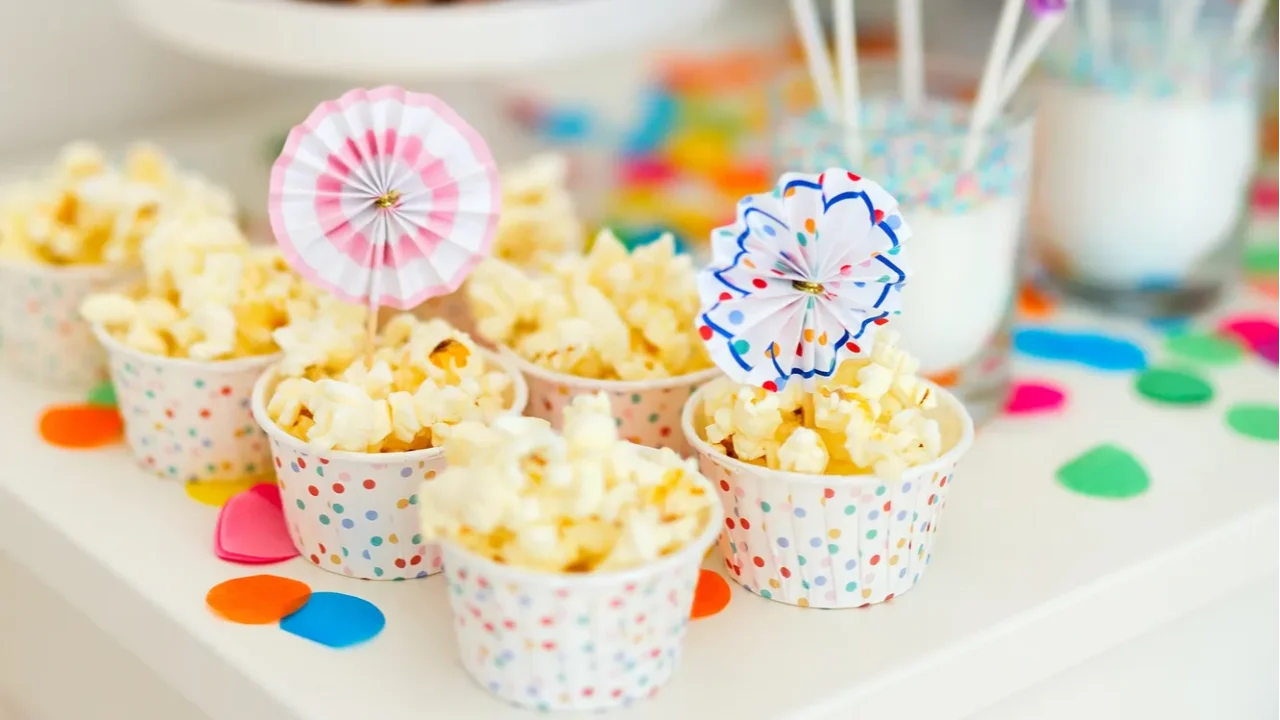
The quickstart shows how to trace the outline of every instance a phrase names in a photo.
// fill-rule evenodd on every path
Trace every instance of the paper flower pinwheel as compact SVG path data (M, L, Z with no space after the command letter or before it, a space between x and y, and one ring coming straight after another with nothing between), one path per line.
M773 193L748 196L738 202L736 223L712 231L712 263L700 272L697 285L702 306L697 327L716 364L733 380L775 391L796 377L810 389L818 378L831 376L841 359L869 353L875 331L899 312L901 288L909 275L900 250L911 232L898 211L897 201L878 184L843 170L831 169L820 175L789 173L782 177Z

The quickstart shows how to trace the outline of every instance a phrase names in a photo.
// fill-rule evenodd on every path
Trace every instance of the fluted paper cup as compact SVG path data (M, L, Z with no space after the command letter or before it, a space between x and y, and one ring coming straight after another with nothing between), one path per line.
M625 705L655 695L671 678L679 664L701 562L720 530L723 514L717 503L710 522L698 538L677 553L637 568L623 571L575 574L542 573L501 565L445 540L442 544L448 591L462 665L475 681L498 698L521 707L543 710L599 710Z
M772 470L733 459L713 449L703 438L702 393L694 393L684 411L683 430L697 454L702 472L715 484L726 510L725 529L719 543L730 577L753 593L778 602L814 608L849 608L884 602L913 588L930 563L941 514L954 481L956 465L972 444L973 422L957 398L937 386L929 385L939 402L932 414L940 423L946 452L935 461L908 469L900 479L884 478L873 475L813 475Z
M523 374L529 388L529 406L526 414L547 420L559 431L564 408L580 395L593 395L602 391L608 396L620 436L635 444L659 448L670 448L682 456L689 456L693 452L680 431L681 414L686 400L702 385L720 376L721 372L715 368L676 377L641 381L622 381L589 379L551 371L526 360L507 347L499 349Z
M290 535L301 555L317 567L350 577L374 580L400 580L423 577L441 571L441 555L437 545L424 543L419 531L418 492L423 481L431 480L447 466L442 448L390 453L364 453L316 449L280 429L265 412L267 403L279 380L275 367L264 373L253 389L252 402L254 420L266 431ZM509 389L510 414L520 415L526 405L527 391L519 373L492 353L485 352L486 362L507 372L513 380Z
M146 469L163 478L184 481L239 479L269 474L270 454L265 435L254 421L250 406L251 391L262 371L280 358L277 354L222 361L200 361L147 354L123 344L98 325L91 330L106 351L119 410L124 421L127 441L136 459Z
M80 316L79 307L87 295L108 290L131 278L136 271L109 266L49 266L3 260L0 264L0 352L5 364L23 376L60 389L87 390L108 377L106 358L88 323Z

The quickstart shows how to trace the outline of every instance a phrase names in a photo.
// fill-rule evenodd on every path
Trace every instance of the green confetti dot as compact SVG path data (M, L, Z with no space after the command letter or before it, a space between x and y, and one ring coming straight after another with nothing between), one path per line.
M1254 244L1246 247L1244 255L1244 263L1247 273L1251 275L1265 275L1274 276L1280 273L1280 245L1264 244Z
M856 506L852 505L847 505L844 509L844 514L851 516L856 513Z
M343 505L338 503L336 503L331 506L333 511L337 514L343 514L345 509Z
M1214 393L1209 383L1200 377L1189 371L1166 368L1150 368L1138 376L1135 386L1140 395L1157 402L1178 405L1201 405L1211 400Z
M1243 356L1243 349L1234 341L1213 335L1194 331L1167 337L1165 346L1168 352L1186 360L1211 365L1226 365L1239 361Z
M414 534L411 539L412 544L422 544L422 536L419 534Z
M838 545L834 544L829 544L828 547L829 554L834 555L838 554L839 550Z
M117 399L114 386L110 381L104 381L91 389L87 397L87 403L94 406L113 407L117 406Z
M384 574L384 570L382 568L378 567L374 567L374 572L375 576L380 577Z
M761 589L760 592L761 597L768 599L770 599L772 596L770 591L766 589Z
M1149 488L1150 482L1145 469L1130 453L1115 445L1105 444L1095 447L1076 457L1058 469L1056 476L1058 482L1069 490L1095 498L1124 499L1138 496Z
M807 564L807 560L804 555L800 555L799 557L798 555L798 563L801 567Z
M771 505L766 502L761 502L761 508L763 512L767 513L771 511Z
M631 397L631 402L634 404L639 404L641 401L641 396L638 394L633 394Z
M733 350L740 356L747 354L750 349L750 345L745 339L738 339L733 342Z
M305 504L302 499L298 499L295 503L297 507L301 510L305 509Z
M205 381L202 379L198 379L194 381L194 386L198 389L203 389L205 386Z
M322 525L329 525L331 521L327 515L321 514L319 516L319 520Z
M798 232L796 235L798 243L802 246L807 246L808 242L806 236L802 233Z
M866 538L869 540L874 539L877 535L877 531L873 529L874 530L869 530L866 534Z
M1275 442L1280 441L1280 411L1275 404L1244 403L1233 406L1229 409L1226 416L1226 421L1229 426L1238 433L1247 437L1265 441Z

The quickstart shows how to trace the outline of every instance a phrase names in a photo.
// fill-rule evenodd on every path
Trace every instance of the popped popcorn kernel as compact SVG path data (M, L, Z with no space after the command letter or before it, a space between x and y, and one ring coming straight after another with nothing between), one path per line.
M38 178L12 185L0 192L0 258L58 266L79 265L135 265L141 261L143 240L168 216L195 211L232 218L236 210L230 194L194 175L179 172L174 163L154 146L139 144L129 150L122 169L110 166L101 150L92 144L80 142L64 146L54 166Z
M607 380L634 380L677 377L712 367L710 357L696 333L694 320L698 307L695 272L689 256L676 254L673 239L669 235L629 253L611 232L602 231L586 256L564 256L544 272L530 271L494 258L480 264L465 288L480 333L493 342L506 345L528 361L557 372L587 378Z
M275 248L253 248L230 217L190 208L167 216L142 242L144 280L137 286L123 292L90 294L79 307L83 318L98 325L126 345L144 353L209 362L272 354L280 349L273 335L296 312L314 312L324 296L292 271ZM135 172L150 176L160 172L159 160L152 159Z
M724 377L709 384L703 402L703 438L720 452L742 461L778 470L814 474L844 475L874 473L887 477L899 477L907 468L934 460L941 454L943 442L939 423L924 412L936 406L937 399L917 375L918 362L896 347L897 334L887 331L880 334L868 357L844 360L830 378L820 382L812 393L803 390L798 382L788 383L775 394L756 387L740 386Z
M639 447L618 439L606 395L579 396L566 408L563 434L556 434L545 420L510 416L498 418L489 426L469 422L457 425L444 447L450 466L420 490L423 536L428 540L447 538L495 562L528 569L556 573L584 573L632 568L677 552L698 538L713 520L716 497L694 461L681 459L672 451Z
M583 228L567 185L568 166L565 157L552 152L531 157L523 163L505 170L502 175L502 208L491 251L493 256L516 265L544 267L555 257L579 249L583 240Z
M366 362L365 308L323 298L312 307L298 307L291 322L273 333L284 355L276 370L282 377L267 401L267 414L280 429L320 450L337 450L366 453L402 452L439 447L460 423L486 423L510 411L513 377L488 363L471 338L442 320L421 320L406 312L388 320L377 335L371 364Z

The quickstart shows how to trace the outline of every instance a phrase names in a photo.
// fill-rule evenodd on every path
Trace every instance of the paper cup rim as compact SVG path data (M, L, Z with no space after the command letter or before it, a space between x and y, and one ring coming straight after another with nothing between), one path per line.
M707 390L705 385L689 397L682 412L681 425L687 440L699 455L707 457L721 466L741 472L765 475L791 483L842 487L864 482L872 478L884 480L874 473L852 475L820 475L777 470L744 462L716 451L694 428L693 421L695 409ZM968 451L974 439L974 425L971 415L956 396L933 382L921 380L941 401L948 404L952 413L961 421L961 436L949 450L930 462L908 467L902 475L925 475L953 465Z
M71 278L87 280L95 280L110 279L138 271L140 266L130 265L106 264L58 265L4 258L0 258L0 269L13 271L44 278Z
M272 420L266 410L265 394L267 384L277 376L278 362L266 368L255 382L251 396L251 408L255 421L271 438L299 453L322 455L328 459L369 464L391 464L403 462L419 461L443 456L444 448L436 447L407 451L380 453L373 453L338 450L319 450L284 431ZM512 403L505 413L518 416L522 414L528 402L528 388L520 372L498 354L481 347L479 351L489 360L501 367L512 379Z
M223 360L204 361L187 358L176 358L146 353L126 345L113 336L100 323L90 323L91 330L99 342L110 355L118 355L130 358L140 363L147 363L167 368L195 370L218 373L231 373L264 368L279 361L283 354L279 352L269 354Z
M507 345L497 344L497 351L517 367L521 372L545 381L581 390L600 391L621 393L660 390L698 385L714 379L722 374L718 367L713 367L677 376L644 380L610 380L589 378L562 373L539 366L521 356Z
M582 573L547 572L498 563L486 557L476 554L446 537L437 538L432 541L449 550L465 556L472 563L494 576L500 576L505 580L560 587L581 587L610 586L642 579L682 565L701 566L708 549L712 547L722 531L725 515L724 507L712 482L699 472L695 479L713 501L707 523L696 538L674 553L634 567L616 570ZM636 445L642 451L659 450Z

